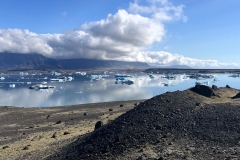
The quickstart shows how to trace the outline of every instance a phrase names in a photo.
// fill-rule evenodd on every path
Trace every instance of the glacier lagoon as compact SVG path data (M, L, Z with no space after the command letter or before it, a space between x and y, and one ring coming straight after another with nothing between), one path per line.
M71 81L61 82L52 82L49 80L56 77L49 74L38 74L21 76L18 74L8 74L0 75L0 77L4 77L5 79L0 80L0 93L1 97L0 102L0 106L32 107L47 107L64 106L78 104L82 104L102 102L147 99L157 95L162 94L168 91L184 90L194 86L196 82L209 82L209 86L216 85L219 87L225 87L227 84L236 89L240 89L240 77L233 78L228 76L231 74L211 74L220 81L214 81L213 79L195 80L197 79L186 78L186 75L176 75L175 79L170 79L162 78L166 75L160 74L153 74L154 78L152 78L147 74L142 72L131 74L135 77L129 78L135 82L132 84L120 83L116 83L115 74L117 73L110 73L109 76L102 79L91 79L91 75L95 74L97 73L88 73L87 75L71 74L62 74L61 76L71 77L75 78ZM42 83L43 82L50 86L54 86L54 88L39 90L29 89L30 86ZM14 83L15 87L11 87Z

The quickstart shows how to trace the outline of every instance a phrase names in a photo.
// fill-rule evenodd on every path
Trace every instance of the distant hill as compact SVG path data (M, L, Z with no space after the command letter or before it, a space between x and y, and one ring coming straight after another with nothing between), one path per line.
M113 69L148 69L149 67L147 63L139 62L128 62L122 61L104 60L82 59L58 59L48 58L40 54L30 54L8 53L0 53L0 69L6 69L10 70L17 69L67 69L71 70L78 69Z
M192 69L192 68L186 65L171 65L173 66L169 66L168 68L172 68L181 69Z
M173 65L169 66L155 65L153 64L152 66L150 63L149 67L152 68L165 68L178 69L192 69L192 68L186 65Z
M50 69L61 68L58 61L54 59L48 58L40 54L28 54L10 53L0 53L0 69Z

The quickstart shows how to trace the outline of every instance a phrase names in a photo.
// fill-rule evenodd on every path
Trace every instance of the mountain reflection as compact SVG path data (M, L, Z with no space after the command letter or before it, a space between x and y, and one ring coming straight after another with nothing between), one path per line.
M147 74L143 74L130 78L135 82L131 85L123 84L115 84L115 80L114 76L107 77L103 80L90 80L90 78L79 76L74 77L74 80L70 82L58 83L60 82L48 82L47 85L54 86L56 88L45 90L41 92L29 89L27 88L32 85L18 83L15 88L9 88L9 83L6 81L0 83L0 93L2 98L0 100L0 106L4 106L8 105L22 107L48 107L68 105L77 104L94 103L98 102L117 101L126 100L145 99L150 98L156 95L164 93L167 91L184 90L193 86L196 80L189 80L183 79L184 75L177 75L175 80L170 80L161 77L164 75L154 75L155 79L151 79ZM12 84L15 80L10 80ZM28 81L32 80L29 77ZM40 78L39 82L43 81Z

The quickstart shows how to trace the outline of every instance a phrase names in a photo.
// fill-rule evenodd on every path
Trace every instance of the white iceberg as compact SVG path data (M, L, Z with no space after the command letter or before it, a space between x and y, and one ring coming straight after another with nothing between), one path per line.
M10 84L9 87L11 88L15 88L15 84Z

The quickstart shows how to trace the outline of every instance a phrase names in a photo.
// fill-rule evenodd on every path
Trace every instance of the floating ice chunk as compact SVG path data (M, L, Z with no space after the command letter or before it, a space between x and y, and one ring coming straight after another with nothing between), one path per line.
M1 77L0 80L5 80L5 77Z
M74 78L70 76L68 78L67 76L67 81L72 81Z
M102 75L91 75L90 78L91 80L95 80L93 79L97 80L101 80L102 79Z
M209 85L211 83L208 81L206 82L194 82L198 85Z
M80 75L85 76L86 74L86 72L74 72L78 75Z
M134 80L129 79L126 79L122 80L116 80L115 84L126 84L130 85L134 84Z
M42 84L47 84L47 82L45 81L43 81Z
M79 92L75 92L75 93L80 94L84 92L80 91Z
M50 74L52 75L59 76L62 74L57 72L52 71Z
M39 90L43 89L56 88L53 86L49 86L41 84L38 84L34 85L28 88L30 89Z
M11 88L15 88L15 84L10 84L9 87Z
M151 74L148 76L152 79L156 78Z

